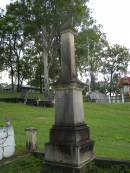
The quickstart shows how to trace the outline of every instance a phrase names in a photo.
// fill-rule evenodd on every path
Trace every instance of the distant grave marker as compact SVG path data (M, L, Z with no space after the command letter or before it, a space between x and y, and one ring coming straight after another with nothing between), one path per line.
M26 134L26 149L28 152L32 152L36 150L37 148L37 129L35 128L27 128L26 130L25 128Z
M3 128L0 128L0 160L4 159L2 158L7 158L13 156L15 152L15 143L14 130L9 121L7 122L6 122Z

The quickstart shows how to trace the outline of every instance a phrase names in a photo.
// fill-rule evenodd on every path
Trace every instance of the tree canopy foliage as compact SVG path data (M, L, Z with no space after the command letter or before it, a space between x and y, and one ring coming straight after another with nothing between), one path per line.
M89 3L88 0L27 0L16 0L16 1L8 5L5 14L1 10L0 17L0 60L1 62L0 67L1 71L5 69L9 71L11 77L12 85L12 90L14 83L14 79L17 79L18 89L19 91L23 81L27 80L28 84L40 87L42 92L44 86L45 93L48 93L49 83L55 81L58 77L61 68L60 64L61 60L60 45L60 36L61 26L64 21L64 17L63 16L65 12L71 10L73 17L73 24L77 32L75 40L76 44L76 53L77 69L78 73L83 74L89 74L91 81L91 89L94 90L99 88L96 77L98 72L103 73L104 77L109 77L109 84L110 90L109 88L110 94L113 86L112 82L115 75L127 70L129 58L129 52L126 48L119 45L109 46L105 34L101 32L101 28L99 24L98 26L95 21L91 16L90 10L87 5Z

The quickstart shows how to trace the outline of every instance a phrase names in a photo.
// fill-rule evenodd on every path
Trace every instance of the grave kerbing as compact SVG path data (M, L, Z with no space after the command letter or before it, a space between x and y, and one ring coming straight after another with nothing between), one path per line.
M90 139L90 135L89 128L84 122L83 100L82 95L82 86L77 78L75 62L75 57L74 34L74 30L70 22L71 21L69 18L69 23L63 25L61 35L61 55L62 59L61 76L56 86L55 97L55 122L50 132L50 140L45 146L45 161L44 166L47 168L54 168L60 172L75 173L86 173L87 162L88 163L92 161L94 157L93 150L94 142Z

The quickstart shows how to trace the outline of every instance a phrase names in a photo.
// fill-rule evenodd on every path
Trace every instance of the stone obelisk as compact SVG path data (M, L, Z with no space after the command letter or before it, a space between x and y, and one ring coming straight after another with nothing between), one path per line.
M57 84L55 94L55 122L50 132L50 141L45 146L45 165L54 168L58 171L62 173L66 172L67 173L85 173L85 168L87 164L94 158L93 151L93 142L94 141L90 140L89 128L84 122L83 100L82 95L82 87L78 79L77 80L75 61L75 57L74 34L74 30L71 22L71 18L69 18L69 21L64 24L62 28L61 37L61 55L62 59L61 68L61 76Z

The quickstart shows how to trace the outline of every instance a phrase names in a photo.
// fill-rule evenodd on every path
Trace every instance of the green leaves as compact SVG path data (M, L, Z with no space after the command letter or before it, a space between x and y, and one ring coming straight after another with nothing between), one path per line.
M120 76L123 74L121 73L125 73L127 72L128 62L130 61L130 57L129 50L126 48L117 44L115 45L106 47L106 50L105 48L103 52L102 50L102 64L101 71L104 75L104 76L108 78L108 79L110 94L111 96L111 92L116 92L118 91L117 84L118 81Z
M105 59L104 66L106 66L106 72L110 72L112 71L113 73L117 71L122 71L124 69L125 71L128 65L129 60L130 62L130 55L128 49L117 44L116 45L110 46L103 52L103 56Z

